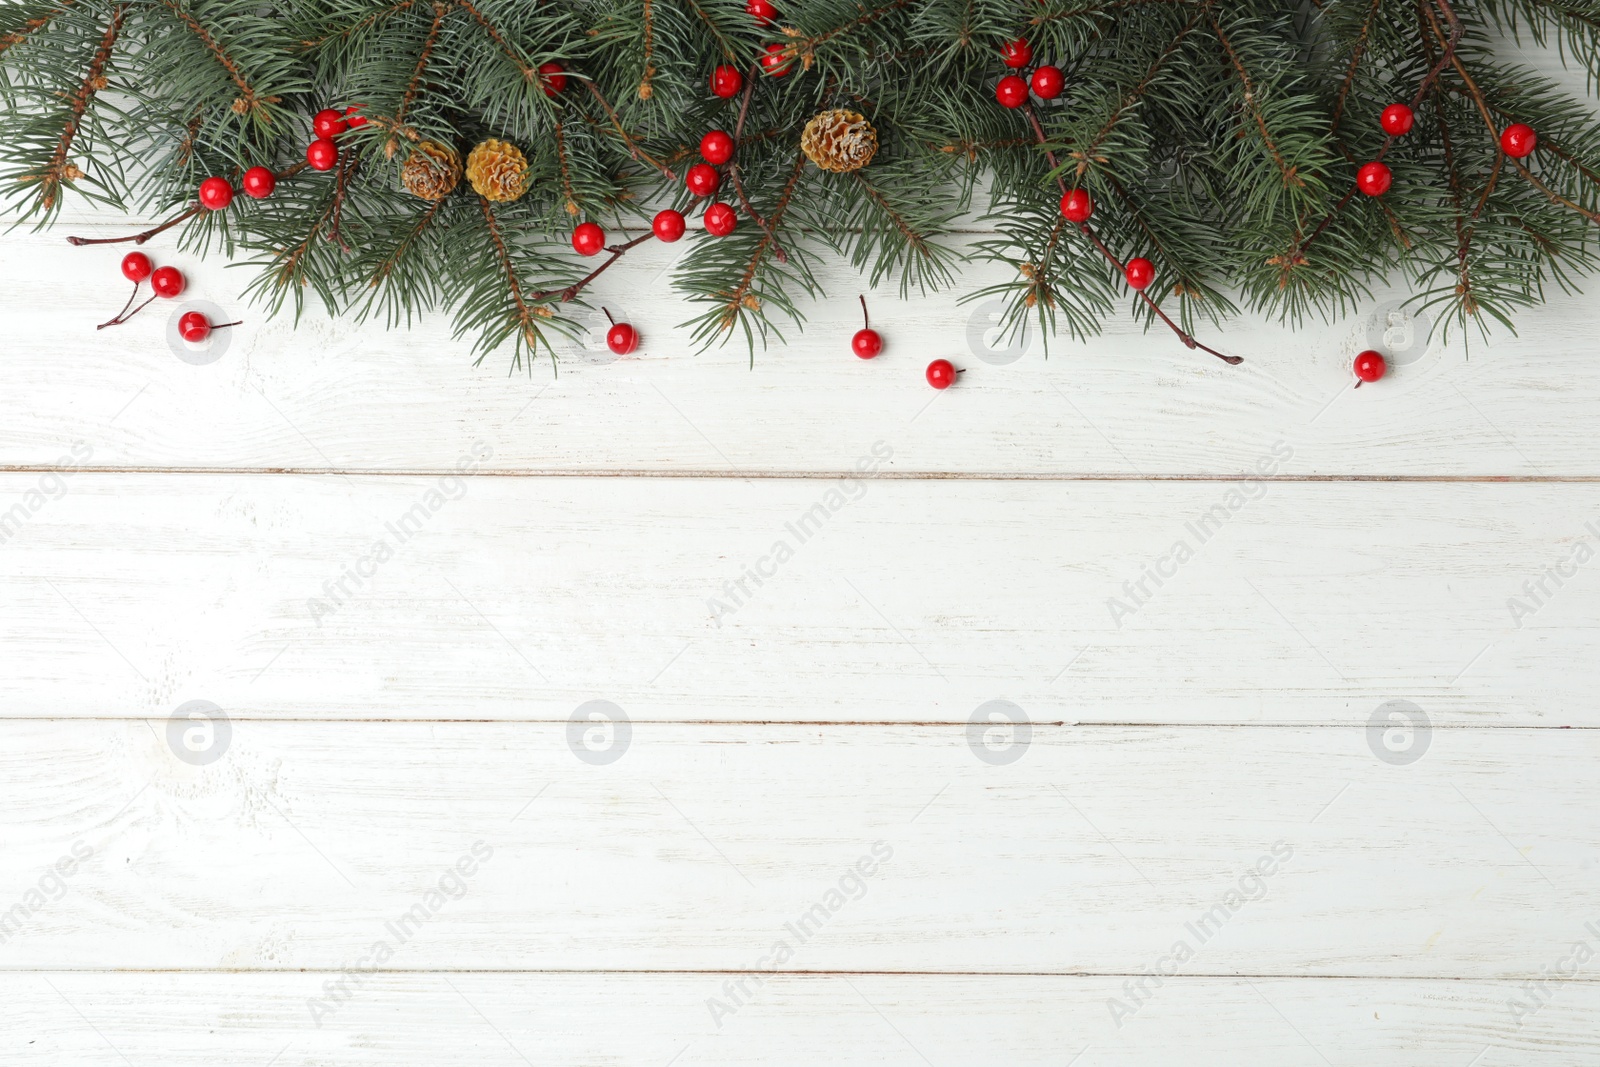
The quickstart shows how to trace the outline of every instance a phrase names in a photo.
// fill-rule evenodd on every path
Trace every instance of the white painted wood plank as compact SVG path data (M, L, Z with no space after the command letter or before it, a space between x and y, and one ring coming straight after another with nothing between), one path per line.
M812 1066L819 1063L877 1063L892 1067L983 1065L1123 1067L1180 1061L1200 1067L1316 1067L1327 1063L1385 1067L1587 1067L1600 1055L1591 1020L1600 1008L1600 988L1589 982L1563 983L1545 1008L1516 1025L1506 1002L1522 994L1512 983L1263 979L1170 981L1119 1029L1111 1022L1105 1002L1124 995L1120 979L897 976L780 977L769 979L751 1002L717 1028L704 1008L724 975L375 975L317 1027L310 1022L306 1001L320 995L321 975L193 975L17 974L0 976L7 1007L0 1024L10 1063L108 1067L153 1063L182 1067L240 1064L465 1067L528 1062L600 1067L621 1064Z
M1600 541L1600 487L1526 484L1251 484L350 477L74 473L0 475L0 577L8 609L0 618L0 716L168 715L181 701L204 697L243 717L564 719L585 700L613 700L636 720L966 721L982 703L1015 700L1035 722L1362 723L1390 699L1415 701L1434 722L1597 726L1596 579L1590 559Z
M605 765L578 758L566 724L234 722L220 758L198 766L175 758L165 721L6 723L0 753L6 915L14 919L2 960L10 968L83 968L935 971L1130 975L1153 969L1215 975L1530 978L1560 959L1575 940L1600 938L1594 859L1599 843L1594 731L1448 729L1434 731L1420 758L1404 766L1377 756L1363 728L1037 728L1013 763L986 763L961 727L634 724L626 747L585 746L620 757ZM50 872L76 847L81 861L57 880Z

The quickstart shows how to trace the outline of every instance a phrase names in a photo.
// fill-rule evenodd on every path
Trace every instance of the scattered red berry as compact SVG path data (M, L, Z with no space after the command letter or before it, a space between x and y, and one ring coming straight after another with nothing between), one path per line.
M262 166L255 166L246 170L242 176L241 185L244 192L249 196L255 199L261 199L271 195L275 189L276 181L276 176L269 168Z
M319 111L313 118L313 129L317 138L326 139L331 139L346 131L348 125L344 117L339 111L330 108Z
M545 95L552 98L563 92L567 86L568 79L563 65L559 62L552 61L541 64L538 68L541 86Z
M121 271L128 280L137 284L151 277L153 266L149 257L141 252L131 252L124 256L121 262Z
M203 342L209 335L211 331L211 325L207 319L202 313L195 311L189 311L180 316L178 324L178 331L183 340L193 343Z
M154 270L150 277L151 286L156 295L169 299L174 298L181 294L185 287L185 279L183 275L177 268L170 266L164 266Z
M792 60L784 55L787 45L775 42L765 46L766 54L761 57L760 62L762 67L769 76L776 77L781 77L789 73L792 65Z
M882 352L883 341L880 334L871 328L864 296L863 294L860 298L863 312L864 327L853 335L851 345L855 355L862 359L872 359Z
M746 5L745 11L754 18L758 25L767 26L777 17L777 12L774 6L767 0L749 0Z
M1386 361L1381 354L1373 350L1365 350L1357 355L1353 364L1354 373L1361 382L1374 382L1382 378L1386 372Z
M1414 112L1408 105L1401 103L1390 104L1380 115L1380 123L1384 131L1389 135L1395 137L1402 136L1410 132L1414 124Z
M1092 216L1094 207L1090 194L1085 190L1079 188L1068 191L1062 198L1060 202L1060 210L1062 215L1072 222L1081 224Z
M1014 69L1023 69L1032 61L1032 52L1031 47L1027 41L1021 38L1002 44L1000 51L1003 61L1007 67Z
M600 226L592 222L586 222L581 224L574 230L571 241L575 251L581 255L588 256L596 255L604 249L605 243L605 237L604 232Z
M727 236L735 231L737 223L737 216L734 210L726 204L717 201L708 206L705 212L703 220L706 231L715 236Z
M678 211L671 209L666 209L657 213L652 222L652 230L657 239L667 243L675 242L683 236L686 230L686 222L684 216Z
M333 140L326 138L318 138L309 144L306 151L306 159L309 166L318 171L326 171L331 169L338 163L338 150Z
M735 145L733 138L723 130L713 130L704 135L700 143L700 153L707 162L718 165L726 163L731 159L734 153Z
M1506 128L1501 135L1500 141L1502 149L1508 156L1519 159L1525 158L1533 152L1537 145L1537 133L1529 126L1522 123L1514 123Z
M1034 93L1044 100L1056 99L1064 89L1064 76L1061 70L1054 66L1044 65L1037 68L1034 72L1031 79L1031 86Z
M714 69L710 81L711 90L715 96L725 99L731 98L739 93L743 87L743 76L734 66L720 65Z
M706 197L715 193L720 185L720 176L715 168L704 163L694 165L687 169L685 181L690 193L697 197Z
M201 181L198 192L198 199L205 208L214 211L223 210L231 204L234 196L234 189L227 180L219 177L209 177Z
M342 114L349 128L354 129L365 125L368 120L359 113L361 107L359 105L344 108Z
M638 332L630 323L614 323L608 330L606 340L611 351L619 355L631 353L638 347L640 336Z
M1000 79L996 87L996 98L1001 105L1008 108L1019 108L1027 103L1029 90L1027 82L1018 75L1008 75Z
M1127 282L1133 289L1143 291L1153 282L1155 273L1155 266L1149 259L1142 257L1136 257L1129 260L1125 268L1125 274Z
M942 390L947 388L954 383L957 373L951 362L945 359L936 359L928 364L925 374L927 382L935 389Z
M1359 168L1357 176L1357 186L1362 193L1370 197L1380 196L1389 190L1392 184L1392 172L1386 164L1376 161L1365 163Z

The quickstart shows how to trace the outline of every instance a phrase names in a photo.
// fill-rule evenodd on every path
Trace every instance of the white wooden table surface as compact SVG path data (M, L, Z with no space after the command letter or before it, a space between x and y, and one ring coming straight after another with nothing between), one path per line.
M441 322L397 332L312 316L296 331L239 305L243 273L158 248L192 277L186 296L247 317L218 352L171 346L172 305L96 334L124 297L118 250L17 232L0 242L0 812L0 1055L8 1065L319 1065L1167 1065L1485 1067L1600 1063L1600 860L1599 453L1598 297L1559 297L1491 344L1427 343L1381 293L1349 320L1295 330L1248 319L1207 335L1248 361L1233 369L1123 323L1095 343L995 348L981 306L872 295L887 351L871 363L850 356L856 290L843 272L789 348L691 354L664 276L672 250L644 246L595 290L646 337L632 358L573 347L559 377L476 367ZM1392 377L1354 392L1349 359L1388 327ZM937 395L921 379L934 354L967 368L957 388Z

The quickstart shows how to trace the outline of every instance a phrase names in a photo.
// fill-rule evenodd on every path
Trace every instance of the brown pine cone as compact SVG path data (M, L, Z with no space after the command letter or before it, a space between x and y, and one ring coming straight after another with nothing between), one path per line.
M458 154L450 147L431 141L423 141L413 149L402 169L401 176L402 185L409 192L422 199L432 201L441 200L452 192L460 179L462 168Z
M522 152L514 144L490 138L484 141L472 149L467 158L466 175L473 189L481 196L490 201L505 202L517 200L527 191L530 177L528 164Z
M878 147L876 131L862 114L849 110L831 109L817 114L806 125L801 136L801 147L806 156L819 167L830 172L843 173L861 169L870 162Z

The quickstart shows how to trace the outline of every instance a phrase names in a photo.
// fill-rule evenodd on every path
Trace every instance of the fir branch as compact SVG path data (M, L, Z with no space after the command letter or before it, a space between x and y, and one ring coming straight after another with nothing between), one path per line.
M537 68L526 61L507 41L505 35L468 0L454 0L454 2L482 26L491 39L502 52L520 71L527 82L534 82L538 77Z
M1293 167L1288 164L1272 135L1262 113L1257 89L1240 57L1215 16L1211 13L1209 20L1217 37L1241 82L1245 107L1253 119L1266 147L1281 173L1284 185L1304 186L1304 182Z
M433 18L409 80L399 103L393 121L396 131L404 126L406 114L416 97L433 51L437 44L442 23L451 6L442 0L433 0ZM391 159L397 147L395 132L391 132L385 146L385 155Z
M0 38L0 55L14 46L24 43L34 34L48 25L74 5L78 0L62 0L58 7L45 14L26 21L22 26Z
M583 83L607 114L616 132L635 161L648 163L669 181L676 181L676 175L663 164L639 148L638 144L625 130L616 112L591 79L583 78Z
M806 158L803 152L797 152L794 165L763 230L763 234L749 258L741 278L732 290L724 295L723 306L714 316L720 332L728 332L744 311L748 309L748 301L752 300L749 290L767 253L777 248L775 231L788 207L805 166Z
M424 0L400 0L390 6L374 11L342 29L318 38L301 40L300 44L307 49L319 48L333 41L344 41L361 32L369 29L388 18L410 9Z
M239 65L219 43L200 21L187 9L174 0L158 0L161 4L169 10L187 27L225 71L241 94L233 103L234 112L241 115L248 113L262 122L270 122L270 116L264 108L267 103L276 103L275 99L261 99L254 88L245 77Z
M68 118L62 130L56 147L44 171L35 177L22 179L40 181L39 192L42 205L47 211L54 207L61 188L81 178L82 172L68 157L91 99L106 83L104 72L123 23L126 9L124 4L117 4L113 9L109 24L78 88L73 95Z
M1353 49L1348 67L1337 95L1337 100L1330 123L1330 130L1337 130L1343 115L1348 95L1354 82L1356 73L1366 48L1373 24L1378 14L1382 0L1372 0Z
M520 333L521 341L528 347L530 355L536 352L541 334L534 321L539 309L531 308L525 298L507 247L500 233L498 223L489 201L479 195L479 202L487 229L500 266L504 272L506 286L515 308L515 318L514 329Z

